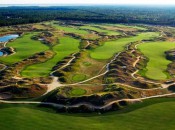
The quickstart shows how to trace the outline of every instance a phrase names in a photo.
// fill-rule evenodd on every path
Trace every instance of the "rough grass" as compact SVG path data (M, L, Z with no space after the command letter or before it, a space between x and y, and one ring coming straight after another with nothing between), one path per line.
M139 36L135 36L127 38L123 38L113 41L109 41L104 43L102 46L98 47L95 49L91 51L90 56L95 59L107 59L111 58L114 54L119 52L123 50L125 46L131 42L133 42L143 40L149 39L159 36L159 33L155 32L147 32L145 33L141 33L137 35Z
M86 79L86 75L82 74L75 74L72 78L73 81L78 81L76 82L81 81L82 81Z
M73 53L78 52L79 48L77 47L79 47L79 43L80 41L76 39L69 37L63 37L58 41L61 42L53 47L53 51L55 52L55 56L51 59L50 59L47 61L43 63L35 64L27 67L21 72L22 76L27 77L41 77L48 76L51 71L52 67L53 67L57 64L56 63L60 61L67 56L68 56Z
M12 42L7 43L7 46L10 47L14 48L16 53L12 55L5 57L0 57L0 61L5 63L8 64L12 64L16 62L20 61L33 55L36 53L44 51L49 49L49 47L43 44L39 41L35 40L33 40L30 38L34 35L36 35L36 33L28 33L24 35L23 36L18 38Z
M171 42L148 42L150 43L145 43L138 46L140 47L138 47L144 55L148 58L149 58L149 61L146 68L146 71L142 71L145 72L145 76L151 79L160 80L166 79L167 77L167 73L165 73L166 69L167 69L167 65L171 63L171 61L167 60L164 52L171 49L175 48L175 43Z
M109 130L107 129L114 130L118 129L121 130L161 130L171 130L175 129L175 124L174 126L175 119L175 115L174 111L175 107L174 98L170 99L154 99L146 101L142 103L135 104L123 110L116 112L111 112L104 114L100 115L94 114L62 114L56 113L49 109L45 108L39 108L35 106L29 105L18 105L0 104L0 116L1 114L0 122L1 130L11 130L11 129L15 130L24 129L28 130L37 129L47 130L49 128L50 130L61 129L68 130L70 129L75 130L79 129L86 130L94 129L92 130Z
M96 27L85 25L87 26L83 26L79 28L91 30L101 33L108 35L119 35L120 33L116 31L109 30L103 29Z
M73 88L73 90L71 90L70 95L73 96L80 96L86 94L86 90L79 88Z

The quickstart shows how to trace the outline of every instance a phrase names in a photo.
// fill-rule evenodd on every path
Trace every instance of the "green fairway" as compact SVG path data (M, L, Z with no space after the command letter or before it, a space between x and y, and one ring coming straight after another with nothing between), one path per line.
M155 104L151 105L152 100L145 101L142 103L135 104L124 110L117 112L111 112L104 114L100 115L94 114L64 114L55 113L51 110L46 108L39 108L35 106L22 104L20 105L16 105L0 104L0 113L1 117L0 120L0 124L1 130L12 130L10 129L17 130L21 129L30 130L34 129L41 130L49 130L47 129L54 130L58 129L63 130L71 130L69 129L76 130L78 129L83 130L139 130L171 130L175 129L175 124L174 126L175 119L175 115L174 111L175 107L174 99L171 101L157 103L155 98ZM159 100L165 100L163 99L156 99ZM166 99L169 100L171 99Z
M53 51L55 52L55 56L51 59L43 63L37 64L32 65L27 67L21 72L22 76L27 77L39 77L48 76L51 71L52 67L56 65L56 63L60 61L67 56L68 56L73 53L78 52L79 48L77 47L79 47L79 43L80 41L76 39L69 37L63 37L58 41L61 42L53 47Z
M73 96L80 96L85 94L86 92L86 90L79 88L73 88L73 90L71 90L70 95Z
M103 29L96 27L90 26L86 25L88 26L83 26L79 28L91 30L101 33L108 35L119 35L120 33L116 31L109 30Z
M12 55L5 57L0 57L0 61L8 64L12 64L16 62L20 61L31 56L36 53L44 51L49 49L49 47L43 44L39 41L33 40L30 38L34 35L36 35L36 33L28 33L18 38L12 42L7 43L7 46L10 47L14 48L16 53Z
M165 57L165 56L164 52L169 50L175 48L175 43L171 42L148 42L150 43L145 43L138 46L140 47L138 47L144 55L148 58L149 58L149 61L147 65L146 70L145 76L151 79L160 80L166 79L167 77L167 76L165 72L167 68L167 65L171 63L171 61L167 60Z
M95 49L91 51L90 56L95 59L107 59L111 58L114 54L119 52L123 50L125 46L131 42L133 42L143 40L150 39L156 37L160 36L159 35L159 33L153 32L147 32L145 33L141 33L137 35L139 36L135 36L127 38L123 38L113 41L109 41L104 43L102 46L98 47Z

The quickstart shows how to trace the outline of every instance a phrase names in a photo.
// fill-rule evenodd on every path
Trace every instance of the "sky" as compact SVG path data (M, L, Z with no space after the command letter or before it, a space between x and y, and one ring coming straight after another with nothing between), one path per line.
M0 0L0 4L59 4L57 5L62 4L120 4L118 5L125 4L130 4L135 5L135 4L152 5L175 5L175 0Z

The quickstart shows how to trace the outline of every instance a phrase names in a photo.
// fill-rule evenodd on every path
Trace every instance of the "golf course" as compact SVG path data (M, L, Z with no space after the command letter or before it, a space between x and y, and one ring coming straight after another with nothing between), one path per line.
M174 77L175 73L174 68L175 62L175 38L173 34L174 28L170 28L162 26L154 26L143 24L100 23L69 20L52 20L35 23L23 24L1 27L2 33L1 39L14 35L16 36L0 42L0 50L1 54L0 59L0 116L0 130L32 130L30 129L42 130L48 129L53 130L58 129L63 130L76 129L85 130L149 130L171 130L175 129L174 120L175 115L173 110L175 109L174 97L175 95L174 90L175 81Z

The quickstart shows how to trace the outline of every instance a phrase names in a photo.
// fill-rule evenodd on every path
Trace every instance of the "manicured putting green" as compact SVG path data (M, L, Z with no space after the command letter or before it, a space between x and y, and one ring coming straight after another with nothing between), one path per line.
M147 71L146 70L145 76L151 79L160 80L166 79L167 77L166 73L165 72L167 68L167 65L171 63L171 61L167 60L164 52L172 49L175 48L175 43L171 42L147 42L149 43L140 44L138 47L144 55L148 58L149 58L149 61L146 67Z
M86 90L79 88L73 88L73 90L71 90L70 95L73 96L80 96L86 94Z
M81 81L82 81L86 79L86 75L82 74L75 74L72 78L73 81L78 81L76 82Z
M3 104L8 106L0 109L0 116L1 114L0 122L1 130L20 130L18 129L25 130L29 130L33 129L42 130L48 130L48 128L51 130L61 129L62 130L75 130L79 129L86 130L139 130L174 130L175 128L174 121L175 123L175 112L172 110L175 110L175 101L166 102L154 104L154 105L145 106L143 101L143 107L137 107L141 104L134 104L133 107L131 106L122 113L115 112L111 112L104 114L99 115L95 114L64 114L54 113L52 110L45 108L24 105L11 105ZM135 110L127 112L127 110L131 108Z
M14 48L16 53L12 55L10 55L6 57L0 57L0 61L8 64L12 64L16 62L20 61L33 55L36 53L44 51L49 49L49 47L43 44L39 41L35 40L33 40L30 38L38 33L28 33L18 38L12 42L7 43L7 46L10 47Z
M52 67L56 65L56 63L60 61L67 56L69 56L71 54L79 51L79 45L80 41L71 37L63 37L59 39L59 42L61 42L53 47L53 51L55 52L55 56L51 59L50 59L47 61L43 63L35 64L27 67L21 72L22 76L27 77L39 77L48 76L51 71Z
M120 33L119 32L110 30L102 29L98 27L90 26L86 25L88 26L83 26L79 28L91 30L101 33L108 35L119 35Z
M136 36L125 38L117 39L119 40L105 42L102 46L98 47L97 48L92 50L90 54L91 57L95 59L102 59L102 60L111 58L114 54L119 52L123 50L125 46L131 42L133 42L137 41L150 39L156 37L160 36L159 35L159 33L155 32L144 32L146 33L141 33Z

